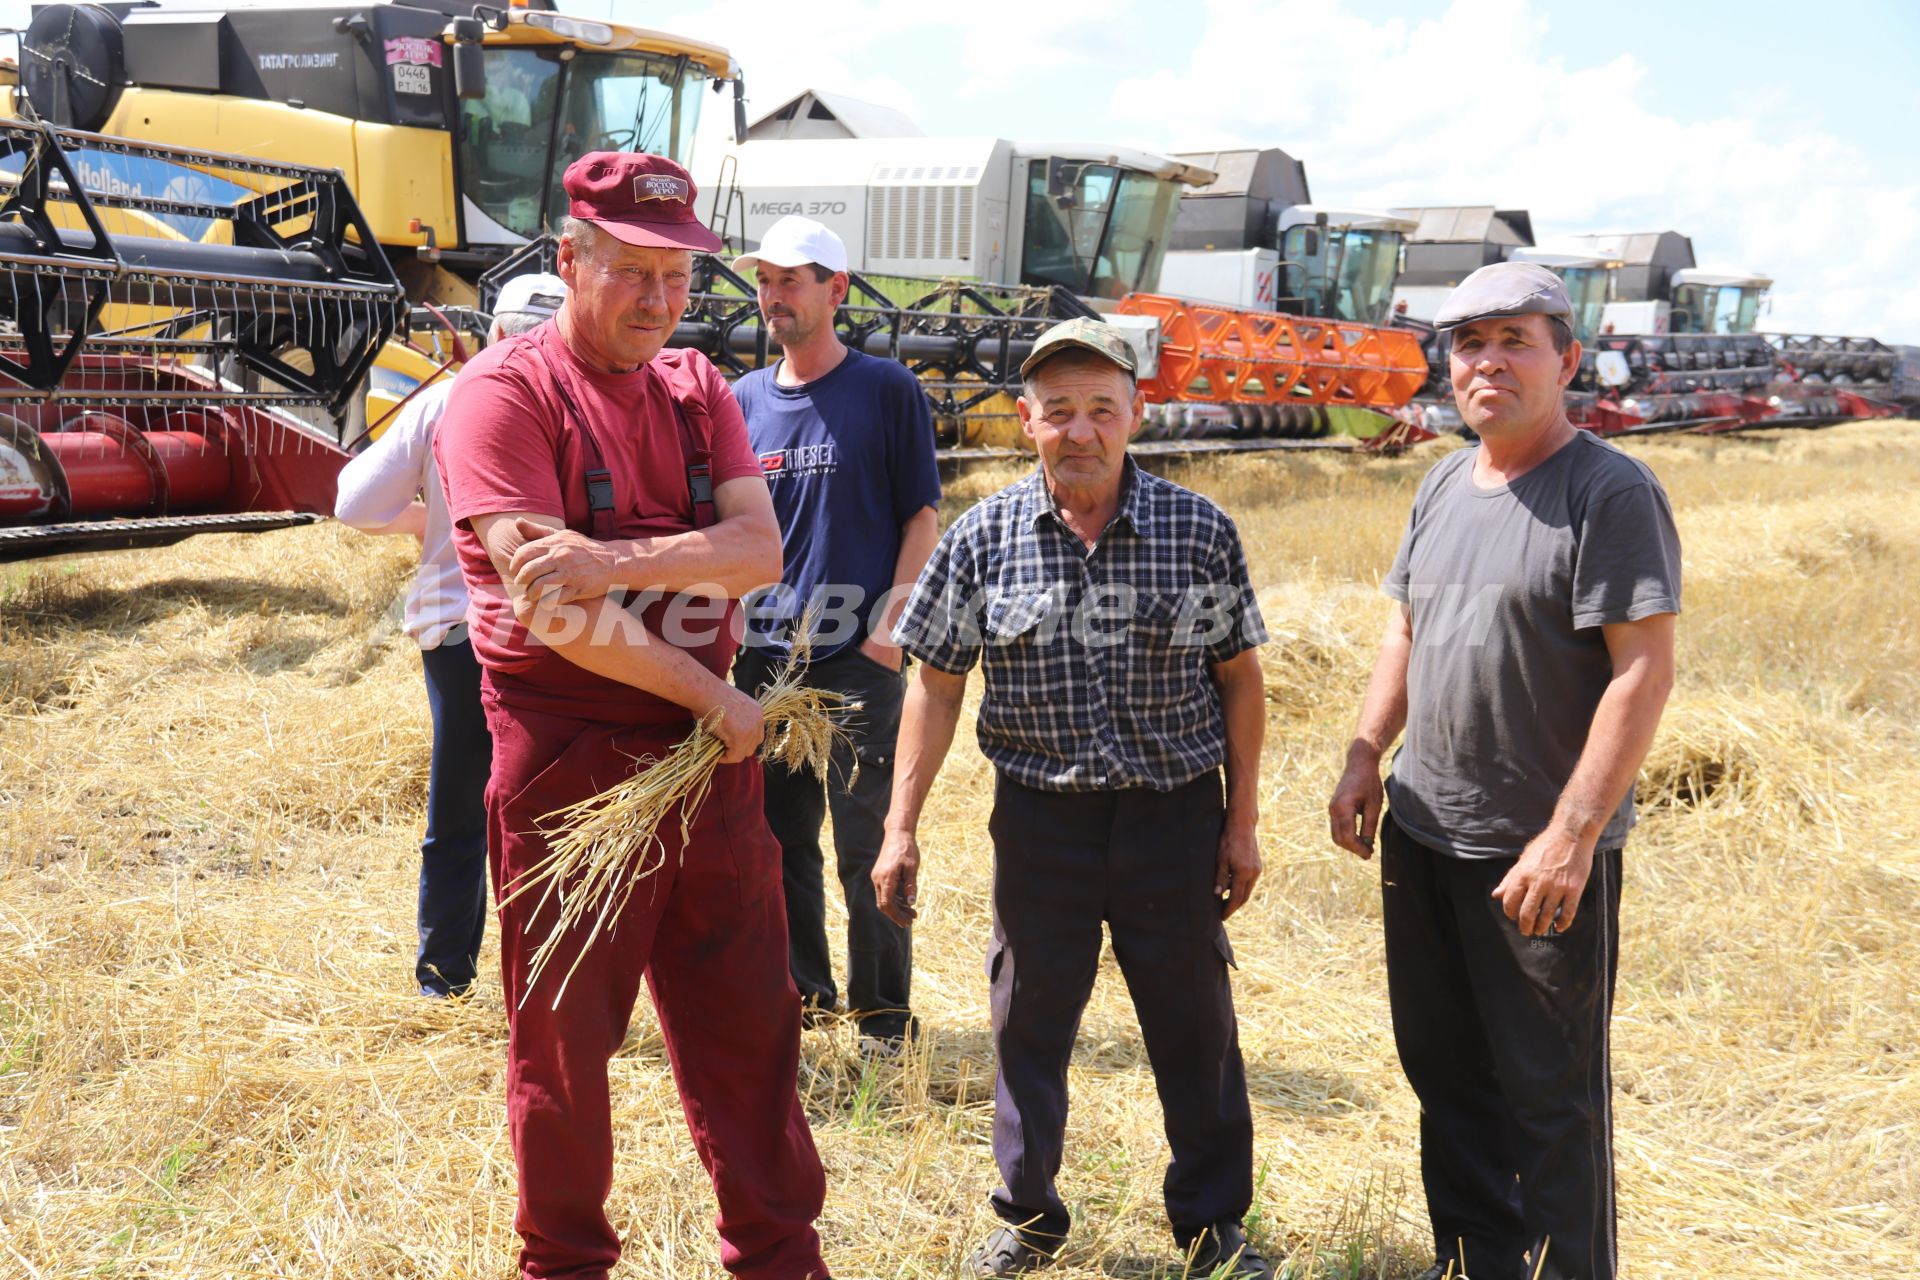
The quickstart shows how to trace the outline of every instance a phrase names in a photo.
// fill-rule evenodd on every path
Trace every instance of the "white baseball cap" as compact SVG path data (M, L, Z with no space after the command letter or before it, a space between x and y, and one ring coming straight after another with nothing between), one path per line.
M503 284L493 307L493 315L519 312L533 315L550 316L557 313L569 292L564 280L556 275L545 273L529 273L513 277Z
M848 255L843 241L834 231L817 221L797 215L789 215L779 219L769 227L756 251L737 257L732 264L736 273L756 268L763 262L770 265L789 268L809 264L816 264L834 272L848 271Z

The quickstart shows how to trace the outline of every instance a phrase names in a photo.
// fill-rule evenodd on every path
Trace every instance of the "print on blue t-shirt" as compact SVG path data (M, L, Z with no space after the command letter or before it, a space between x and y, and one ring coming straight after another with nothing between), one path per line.
M799 387L781 387L774 378L777 365L745 375L733 384L781 526L785 567L781 586L756 595L747 609L748 644L766 644L768 653L785 654L784 625L797 619L812 601L823 619L812 658L823 659L866 637L875 605L892 586L903 523L923 507L937 505L940 493L930 406L916 378L903 365L849 350L839 365L822 377Z

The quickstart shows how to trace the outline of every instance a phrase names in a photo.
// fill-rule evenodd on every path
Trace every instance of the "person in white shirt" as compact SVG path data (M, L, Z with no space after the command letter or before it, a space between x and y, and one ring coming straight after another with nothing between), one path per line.
M467 641L468 597L452 542L452 526L431 446L454 382L447 374L412 396L377 440L347 464L339 476L335 515L343 522L370 534L408 534L421 539L421 561L404 604L404 629L420 646L433 730L427 814L418 891L416 979L421 994L438 998L466 995L475 977L487 910L487 823L483 797L489 777L492 746L480 700L480 668ZM505 283L496 304L488 342L536 328L558 310L567 290L559 277L542 273L518 276Z

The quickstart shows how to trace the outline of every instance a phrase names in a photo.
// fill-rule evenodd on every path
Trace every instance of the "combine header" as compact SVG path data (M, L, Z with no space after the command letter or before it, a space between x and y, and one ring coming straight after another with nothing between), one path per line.
M0 560L172 542L197 532L258 530L305 522L330 512L346 428L361 382L405 314L403 293L338 172L150 144L14 120L0 125L0 446ZM165 194L134 194L112 174L141 169Z
M1157 323L1160 351L1155 371L1140 382L1151 404L1148 427L1175 436L1216 433L1222 420L1230 436L1297 438L1323 436L1335 431L1332 409L1368 410L1373 424L1407 405L1429 376L1418 336L1405 330L1197 304L1159 295L1133 294L1119 305L1118 315L1148 317ZM1389 440L1405 443L1404 433L1389 427Z

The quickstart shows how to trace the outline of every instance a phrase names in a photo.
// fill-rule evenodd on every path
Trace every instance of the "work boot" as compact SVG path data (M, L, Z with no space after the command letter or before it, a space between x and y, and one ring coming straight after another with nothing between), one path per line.
M1239 1223L1220 1223L1206 1229L1182 1244L1186 1263L1186 1276L1198 1280L1272 1280L1274 1270L1248 1242Z
M972 1274L977 1277L987 1278L1016 1276L1032 1271L1053 1261L1053 1255L1027 1242L1015 1228L1004 1226L995 1230L970 1258Z

